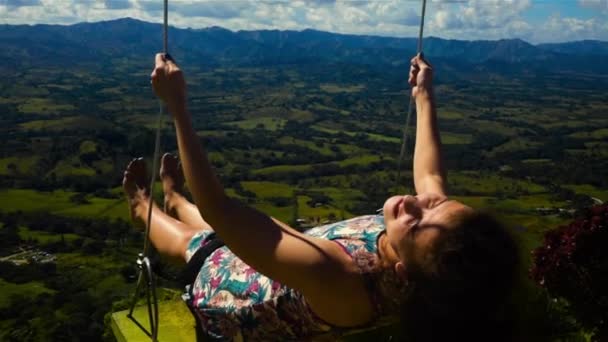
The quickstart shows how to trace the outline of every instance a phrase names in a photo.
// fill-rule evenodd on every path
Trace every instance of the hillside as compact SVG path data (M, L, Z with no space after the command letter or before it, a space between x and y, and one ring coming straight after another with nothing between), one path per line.
M376 65L403 65L409 62L407 57L415 53L416 39L337 34L313 30L293 31L263 30L234 32L220 27L211 27L203 29L170 29L171 51L185 62L203 61L207 65L237 66L327 62L339 62ZM68 26L52 25L16 26L0 25L0 39L4 47L0 57L19 65L40 62L61 64L67 60L76 59L81 62L92 62L105 58L140 58L148 55L159 49L161 26L129 18L93 23L82 23ZM608 42L586 41L558 44L543 44L536 46L518 39L491 41L446 40L434 37L424 39L424 49L428 57L434 59L447 59L469 64L516 63L527 63L552 70L562 69L599 72L606 72L608 68L602 61L608 54ZM580 66L581 56L588 62Z
M0 269L0 341L109 340L108 312L125 309L134 285L134 261L143 241L141 230L131 223L120 185L125 166L134 157L152 155L158 103L149 85L154 55L160 48L160 26L131 19L71 25L0 26L0 135ZM184 69L189 89L189 102L196 130L209 151L209 157L230 196L301 229L376 211L391 194L413 193L410 143L402 179L397 180L397 160L409 101L407 81L408 64L415 47L415 39L346 35L315 31L232 31L216 27L198 30L170 29L171 53ZM434 68L439 121L451 197L469 205L496 212L519 241L523 261L522 278L526 279L531 249L538 246L547 230L566 222L589 205L608 200L608 68L606 42L589 41L534 45L521 40L469 41L426 38L425 51ZM524 341L583 340L590 335L582 332L561 302L555 302L530 283L516 303ZM176 151L175 132L168 119L162 131L162 151ZM168 271L161 281L162 288L178 288ZM175 298L170 290L161 297Z

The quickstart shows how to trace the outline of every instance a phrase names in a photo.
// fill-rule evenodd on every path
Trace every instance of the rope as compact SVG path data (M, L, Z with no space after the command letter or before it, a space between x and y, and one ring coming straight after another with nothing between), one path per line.
M410 98L408 112L406 120L406 124L403 132L402 143L399 156L397 170L397 176L396 180L398 189L400 184L401 172L401 167L407 148L407 140L408 136L407 133L410 123L411 115L412 115L415 103L413 96L410 93ZM424 23L426 7L426 0L422 0L421 21L420 19L419 33L417 47L417 53L420 54L422 53L423 45L423 37Z
M156 342L158 338L159 322L159 316L156 289L155 277L152 263L149 258L150 242L149 238L151 229L153 202L153 197L155 182L157 176L160 151L160 139L162 126L167 110L161 99L159 101L159 110L155 140L152 171L149 190L149 206L147 216L147 220L143 253L138 254L137 264L139 271L139 275L136 288L127 317L131 319L153 342ZM145 283L146 302L150 329L148 331L142 324L137 321L133 315L134 309L141 289ZM164 0L163 42L163 52L166 56L168 52L168 0Z
M150 183L150 187L149 206L147 216L147 220L144 245L144 256L148 256L149 252L150 244L149 234L151 229L153 202L153 197L155 182L157 177L159 156L160 154L160 140L162 125L165 117L166 107L162 100L159 100L159 113L157 119L157 125L155 139L155 147L152 162L152 173ZM164 10L163 33L163 53L168 54L168 0L164 0Z

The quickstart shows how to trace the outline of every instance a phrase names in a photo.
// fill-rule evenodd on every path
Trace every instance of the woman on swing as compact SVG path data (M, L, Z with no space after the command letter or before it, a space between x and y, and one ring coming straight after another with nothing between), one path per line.
M262 341L307 340L323 334L374 325L384 320L400 318L406 334L418 341L461 336L495 340L497 335L486 335L496 327L490 324L509 294L517 263L516 246L508 233L491 217L446 196L447 179L442 161L432 83L432 67L419 55L412 59L409 80L416 103L417 121L413 171L416 195L398 195L386 199L382 215L363 216L301 232L282 222L228 197L215 174L191 122L186 103L186 85L181 69L167 56L158 53L152 77L152 85L156 95L166 103L175 122L182 172L175 157L167 154L162 158L160 175L164 192L164 211L154 206L150 236L151 242L161 254L187 263L195 252L219 236L226 245L211 252L202 265L191 286L192 304L206 334L211 338ZM134 159L124 173L123 186L128 196L132 217L147 223L148 195L145 165L142 159ZM188 202L180 192L184 182L184 175L195 204Z

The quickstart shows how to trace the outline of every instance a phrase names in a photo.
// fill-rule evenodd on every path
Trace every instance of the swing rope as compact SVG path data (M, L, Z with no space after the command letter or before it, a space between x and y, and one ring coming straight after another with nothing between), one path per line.
M401 169L404 157L405 157L407 148L408 132L409 127L412 113L413 113L415 102L414 98L410 92L410 98L408 112L406 120L406 124L404 130L403 129L402 143L398 160L396 184L398 189L400 185ZM417 46L417 53L420 54L422 53L423 45L423 36L424 24L426 8L426 0L422 0L421 20L420 21L419 32Z
M148 220L146 226L144 248L144 255L148 256L150 242L149 237L151 226L151 222L153 203L153 196L152 196L158 171L158 166L160 151L160 140L162 125L165 117L166 107L162 100L159 100L159 113L157 119L157 125L155 139L155 147L152 162L152 172L149 190L150 188L149 204L147 216ZM166 56L168 52L168 0L164 0L164 12L163 35L163 52Z
M145 233L143 252L139 254L136 263L139 270L139 274L136 289L132 299L131 306L127 317L131 319L139 328L155 342L158 340L159 317L156 289L155 276L153 270L153 266L150 260L150 233L152 220L153 198L155 182L158 174L158 166L160 151L160 139L162 126L167 112L165 104L159 99L159 111L155 139L155 146L152 161L152 171L149 189L149 203ZM145 284L146 299L149 323L150 327L149 331L139 322L134 318L133 313L140 291ZM168 55L168 0L164 0L163 41L163 54Z

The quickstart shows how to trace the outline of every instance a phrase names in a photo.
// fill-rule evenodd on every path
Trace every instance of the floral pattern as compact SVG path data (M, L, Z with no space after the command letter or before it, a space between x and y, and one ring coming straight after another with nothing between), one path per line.
M215 338L227 340L249 340L280 341L296 340L300 341L306 337L328 333L336 329L316 316L309 307L305 299L299 292L272 280L250 267L224 246L214 251L204 263L191 289L192 303L206 333ZM364 274L371 272L377 263L377 238L385 229L383 216L369 215L310 229L305 234L334 241L341 245L353 258ZM213 232L203 231L194 236L189 245L187 252L190 257L207 242L207 238Z

